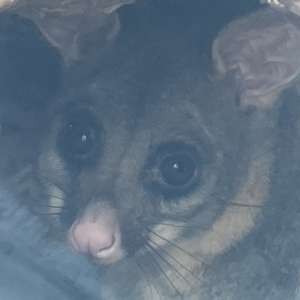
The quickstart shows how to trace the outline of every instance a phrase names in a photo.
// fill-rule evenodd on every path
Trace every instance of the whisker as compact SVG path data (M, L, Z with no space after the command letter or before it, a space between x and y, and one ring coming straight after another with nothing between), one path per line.
M219 233L211 228L205 228L205 230L202 226L190 225L179 225L164 223L155 222L147 221L139 221L142 222L149 223L157 225L161 225L173 227L184 228L194 228L201 229L203 231L210 231L215 233L221 237L220 233Z
M236 206L240 207L255 208L260 208L263 206L261 205L244 204L232 202L227 203L230 204L227 206Z
M61 190L63 192L68 195L72 194L70 193L63 188L57 183L55 183L55 182L44 175L39 173L35 171L34 171L36 175L40 177L45 179L46 180L54 186Z
M44 213L37 213L40 215L61 215L61 212L46 212Z
M151 251L145 247L142 249L146 252L143 253L148 253L149 256L150 254L151 259L154 260L155 260L155 259ZM162 296L160 292L159 288L156 288L155 286L155 288L158 293L160 299L162 299Z
M274 151L273 146L272 148L269 142L269 147L261 147L261 150L257 152L252 153L255 155L252 156L252 160L254 160L258 159L263 156L268 156L268 158L271 153L271 157Z
M159 253L159 251L152 246L148 243L147 242L148 247L150 247L153 252L164 262L166 263L166 264L169 268L175 275L179 280L180 282L180 278L184 279L187 283L193 287L194 287L177 269L165 258ZM173 257L171 256L170 256L171 258ZM176 261L175 258L174 260ZM152 240L151 242L153 242Z
M217 198L217 201L224 202L225 202L227 206L234 206L245 207L258 208L262 207L262 205L258 205L246 204L235 202L227 201L221 198Z
M42 204L38 205L41 207L54 208L59 208L63 209L66 207L63 206L46 204Z
M62 197L56 196L58 195L54 195L43 193L41 193L41 196L45 196L49 198L51 197L52 198L58 199L63 201L66 200Z
M146 221L145 222L144 220L139 222L143 223L141 222L146 223L148 223L156 225L163 225L172 227L187 228L198 228L204 231L208 230L207 229L203 229L203 227L194 225L181 225L165 223L160 222Z
M196 278L201 282L203 283L202 279L200 278L193 272L186 267L179 261L170 254L164 249L158 245L158 244L151 240L150 240L152 243L162 251L166 253L169 257L177 263L188 272Z
M137 264L141 270L145 277L148 284L150 288L152 298L154 298L153 295L153 287L157 292L158 293L160 300L161 298L161 296L158 290L150 281L147 275L147 274L140 263L139 262L137 258L137 257L134 256L134 259ZM148 249L144 248L145 252L149 252Z
M176 292L181 299L184 300L183 296L180 293L176 287L168 276L162 268L156 259L149 250L148 250L151 257L154 262L161 271L162 273L166 278L168 282L169 282Z
M185 250L179 246L163 237L159 235L152 230L148 228L147 229L147 230L154 234L156 236L163 240L172 245L183 252L184 253L191 257L202 264L206 266L211 268L211 266L200 260L196 257Z

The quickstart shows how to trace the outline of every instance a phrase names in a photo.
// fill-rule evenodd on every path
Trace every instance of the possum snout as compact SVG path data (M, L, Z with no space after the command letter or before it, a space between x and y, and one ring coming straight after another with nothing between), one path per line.
M69 241L75 250L81 253L89 255L96 259L103 264L108 264L116 262L124 256L124 252L121 246L121 235L117 218L115 211L113 209L98 203L89 205L81 217L76 220L71 227L68 235Z

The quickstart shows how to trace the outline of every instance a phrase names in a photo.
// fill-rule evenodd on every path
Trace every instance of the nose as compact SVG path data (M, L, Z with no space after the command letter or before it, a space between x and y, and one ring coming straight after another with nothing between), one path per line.
M110 256L114 249L118 244L118 238L116 232L110 228L104 228L100 226L96 223L82 223L78 222L71 230L72 230L71 236L72 240L71 239L72 244L78 252L89 254L96 258L106 258Z
M123 251L121 245L121 235L117 225L116 224L113 214L105 214L102 212L97 213L95 219L95 214L91 219L90 210L85 212L83 217L74 222L69 231L69 241L75 250L81 253L89 255L98 260L100 263L107 264L115 262L123 257Z

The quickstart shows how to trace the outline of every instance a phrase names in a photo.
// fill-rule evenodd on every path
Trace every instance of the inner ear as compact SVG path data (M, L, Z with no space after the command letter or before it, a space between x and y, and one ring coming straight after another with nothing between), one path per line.
M85 12L79 15L75 15L65 16L52 13L48 13L42 16L35 16L33 19L35 23L44 36L52 46L56 48L62 56L66 66L70 65L73 62L83 59L83 55L87 55L81 51L90 45L84 45L90 42L91 35L97 43L98 50L105 49L113 42L118 33L120 28L118 14L115 12L109 14L94 12Z
M242 107L272 107L282 90L288 87L298 76L300 72L300 30L298 29L289 22L290 15L284 15L271 9L264 9L231 23L219 33L214 42L212 48L212 59L215 67L218 72L225 74L229 71L236 71L236 83L239 96L239 102Z

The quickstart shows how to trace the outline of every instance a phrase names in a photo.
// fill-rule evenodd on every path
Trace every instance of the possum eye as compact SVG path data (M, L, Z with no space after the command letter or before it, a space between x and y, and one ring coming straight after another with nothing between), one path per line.
M96 133L93 128L86 124L82 122L75 121L70 123L65 130L64 135L64 143L65 148L69 150L69 155L75 158L82 159L89 155L96 141Z
M153 180L151 185L154 187L154 191L158 191L164 195L165 199L172 199L189 193L198 184L203 162L202 156L196 148L181 142L173 142L164 144L159 147L151 158L149 163L150 171L153 175L150 176Z
M92 115L85 113L82 113L69 116L59 135L58 144L61 153L66 160L69 161L81 164L86 164L93 161L99 155L99 151L100 129L93 120Z
M196 164L192 158L187 155L183 153L174 153L169 155L162 161L159 169L162 176L165 182L170 185L175 186L181 186L186 185L189 181L193 179L196 169Z

